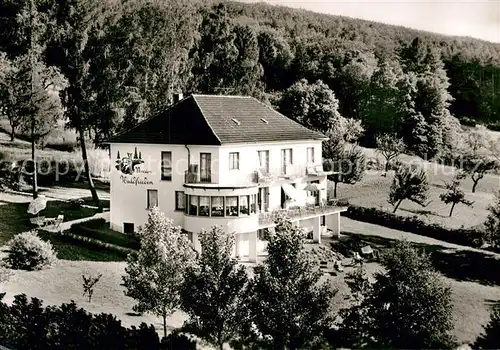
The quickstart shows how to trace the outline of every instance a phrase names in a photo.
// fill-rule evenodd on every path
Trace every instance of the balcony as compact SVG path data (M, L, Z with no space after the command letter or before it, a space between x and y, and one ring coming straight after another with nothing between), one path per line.
M317 206L312 206L298 207L286 209L280 209L269 212L261 212L259 215L259 224L262 228L262 226L272 226L275 222L278 217L282 215L286 215L293 221L314 217L331 214L337 212L345 211L346 207L339 202L330 202L329 204L325 204Z
M292 180L303 177L308 176L314 176L318 177L323 176L334 174L333 171L324 169L323 165L318 164L316 165L300 166L290 165L284 166L277 168L263 169L265 168L256 169L254 177L254 181L258 183L266 183L271 182L275 180L285 179Z
M185 171L185 176L184 183L189 184L204 184L202 183L208 184L212 183L212 177L210 172L201 173L198 171L191 171L187 170L189 171Z

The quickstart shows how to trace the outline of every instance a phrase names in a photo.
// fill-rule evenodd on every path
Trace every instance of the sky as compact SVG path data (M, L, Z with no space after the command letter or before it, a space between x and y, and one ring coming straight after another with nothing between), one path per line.
M265 2L275 5L281 5L305 9L317 12L339 15L398 25L433 32L450 35L467 36L500 43L500 0L471 0L467 1L459 0L422 0L418 1L400 0L385 1L367 0L344 1L334 0L313 1L283 0L266 0ZM244 2L255 2L259 0L240 0Z

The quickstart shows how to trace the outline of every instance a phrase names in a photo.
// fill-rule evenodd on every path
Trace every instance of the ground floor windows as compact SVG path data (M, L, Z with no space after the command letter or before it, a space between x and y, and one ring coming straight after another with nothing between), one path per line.
M147 192L147 208L150 209L158 206L158 190L148 189Z
M195 216L226 217L231 217L246 216L257 213L257 194L251 194L253 195L233 196L206 196L184 195L185 201L187 204L184 209L185 214Z
M123 223L123 232L126 234L133 234L134 232L134 223Z
M182 191L175 191L175 210L178 211L183 211L185 207L185 199L184 192Z

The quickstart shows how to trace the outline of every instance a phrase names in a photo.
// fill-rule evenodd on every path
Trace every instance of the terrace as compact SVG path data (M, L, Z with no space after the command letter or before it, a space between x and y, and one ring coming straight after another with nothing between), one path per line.
M279 216L284 215L288 216L292 221L299 221L308 219L320 216L333 214L342 212L347 210L346 206L342 206L340 202L330 202L330 203L317 206L292 207L287 209L279 209L269 212L261 212L259 215L259 224L260 228L265 228L273 226L276 220Z

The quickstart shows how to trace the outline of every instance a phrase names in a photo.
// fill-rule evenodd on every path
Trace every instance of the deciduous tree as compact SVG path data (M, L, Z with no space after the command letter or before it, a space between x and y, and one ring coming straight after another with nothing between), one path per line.
M340 326L340 335L349 335L347 342L340 345L350 347L387 348L418 348L422 349L441 348L446 348L454 345L454 339L450 334L453 328L453 306L451 300L451 290L449 286L443 283L439 274L433 269L429 257L416 249L409 243L405 241L400 241L381 255L381 261L386 271L374 273L375 282L368 287L364 278L358 278L357 282L362 295L361 302L356 303L353 307L343 312L343 321Z
M429 187L427 174L424 169L416 166L400 164L396 170L390 190L388 202L394 206L393 214L396 212L403 200L409 200L424 207L428 205Z
M247 283L248 279L244 266L238 266L236 259L232 258L235 243L233 234L214 226L211 230L201 232L200 241L202 250L201 254L193 267L189 268L186 274L186 278L181 291L181 309L188 314L189 318L186 322L185 327L222 350L224 344L235 338L242 321L241 312L243 305L244 288Z
M494 247L500 247L500 193L497 193L496 196L495 203L494 203L488 207L489 212L490 212L486 220L485 225L486 229L485 234L485 241Z
M337 173L328 176L328 179L334 183L334 198L337 198L337 191L338 183L354 184L363 178L366 167L366 157L363 151L363 149L356 145L347 145L342 149L333 154L334 159L328 159L325 163L327 170L331 170Z
M452 203L449 215L451 217L454 209L457 204L461 203L467 206L471 206L474 202L465 199L465 194L460 187L461 183L461 179L464 177L463 173L460 173L456 176L455 176L451 183L446 183L447 192L440 194L440 199L446 204Z
M383 134L376 137L377 150L385 159L385 171L387 172L389 168L390 162L397 159L404 152L406 147L402 138L400 138L395 134Z
M133 298L137 303L133 309L138 312L149 312L163 319L163 328L165 338L167 333L166 320L180 305L180 290L184 282L184 272L191 266L195 254L191 244L181 232L181 228L173 226L172 220L168 219L155 207L150 211L147 222L141 229L139 233L141 246L137 256L129 255L123 278L125 289L125 295Z
M270 235L267 249L269 254L267 259L260 265L255 268L255 276L251 282L248 292L250 319L257 329L257 338L256 345L261 348L286 349L310 348L322 341L322 333L330 324L332 320L330 312L331 299L336 292L327 283L319 284L321 274L308 257L303 247L304 241L304 233L286 218L278 218L274 232Z

